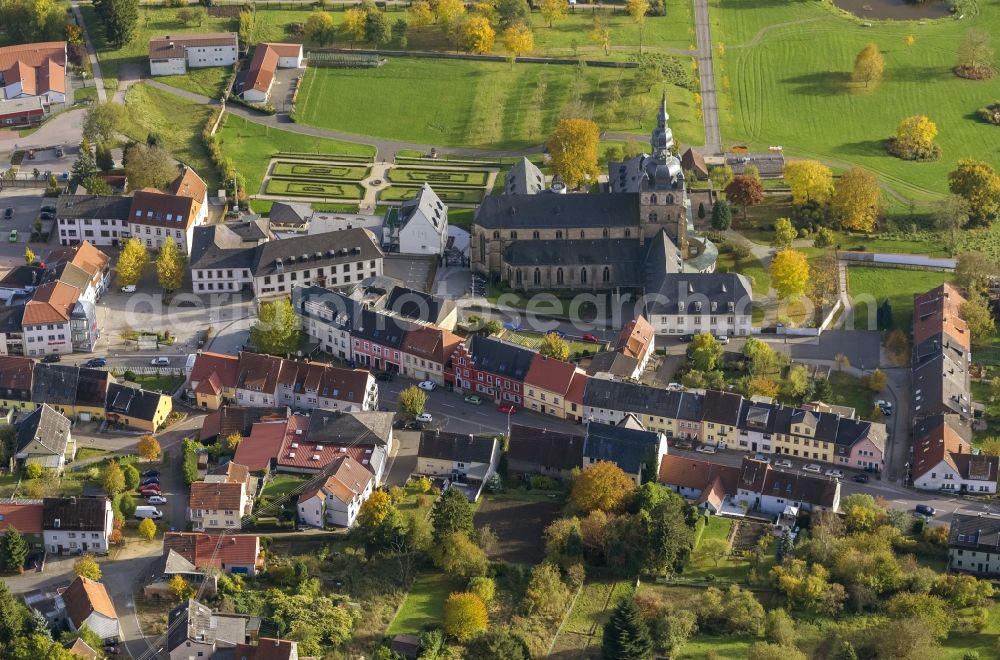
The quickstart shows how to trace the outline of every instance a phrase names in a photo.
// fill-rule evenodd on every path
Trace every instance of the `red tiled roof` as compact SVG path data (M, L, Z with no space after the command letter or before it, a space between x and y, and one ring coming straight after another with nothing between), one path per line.
M166 532L163 539L163 553L173 550L200 569L220 568L224 565L253 565L257 563L260 555L260 541L257 535L219 535L204 533Z
M50 91L65 93L66 42L43 42L45 43L24 44L0 48L0 71L4 71L4 84L9 85L19 81L22 86L22 93L30 95L40 95Z
M193 482L190 487L190 494L189 507L193 509L216 510L232 510L241 515L241 497L243 493L244 484L225 482Z
M80 289L61 282L53 282L38 288L30 301L26 304L23 319L24 326L53 323L62 323L69 321L72 309L80 295Z
M633 358L640 359L644 356L649 346L654 340L654 331L651 325L644 317L640 315L624 326L617 339L615 350Z
M92 613L96 612L114 620L118 619L116 611L105 587L102 583L78 576L62 594L68 616L77 627L81 626Z
M673 455L665 455L661 462L659 473L659 483L693 489L707 489L718 478L721 482L721 486L726 494L736 494L741 469L731 466L721 465L698 459L682 457Z
M537 353L533 356L532 361L524 380L525 385L531 385L550 392L561 393L564 397L569 390L576 370L575 365L541 355Z
M400 351L441 364L446 363L457 345L462 343L462 338L447 330L433 325L425 326L415 325L406 332Z
M233 460L238 463L246 466L251 471L256 471L268 469L271 460L277 456L282 446L289 420L278 420L274 421L260 422L253 425L250 435L240 442L235 453Z
M129 215L129 222L135 224L157 226L172 229L187 230L193 223L197 214L198 204L191 198L162 192L152 189L137 190L133 195Z
M207 185L195 171L189 167L185 167L183 173L176 178L171 184L168 189L171 194L192 199L197 203L199 209L206 200L207 192Z
M52 59L61 64L65 64L66 42L42 42L16 45L0 48L0 69L6 69L18 62L23 62L30 66L37 66L46 61Z
M95 281L100 279L108 265L110 264L111 258L91 244L89 241L85 241L78 246L71 248L72 252L67 260L74 265L88 273Z
M341 457L349 456L362 465L366 464L371 454L371 446L349 446L325 443L321 440L310 440L308 432L309 426L309 418L294 415L290 420L289 429L285 434L277 458L278 465L288 468L299 468L319 471ZM301 430L302 434L296 434L294 430Z
M22 534L42 534L43 504L27 503L0 503L0 532L6 532L7 528L12 525Z
M301 52L301 45L297 44L269 43L261 43L256 46L243 89L254 89L260 91L267 91L272 83L275 71L278 67L278 61L280 57L297 57Z
M914 439L913 446L913 463L912 474L915 481L943 461L947 462L956 472L960 471L953 458L952 454L969 453L970 449L968 445L960 435L942 418L941 423L929 429L922 435Z
M373 478L373 474L354 458L350 454L355 452L349 450L349 454L333 459L339 461L324 483L313 487L300 495L299 501L303 502L316 496L324 498L327 491L343 503L350 503L357 494L363 493Z
M237 386L244 389L270 393L274 393L278 382L278 378L284 362L281 358L257 353L241 352L239 358L239 366L237 380Z
M582 404L588 378L587 374L579 371L574 374L570 388L565 395L565 399L573 403Z
M0 356L0 389L25 390L30 390L32 386L32 378L34 362L31 358L15 356Z
M208 377L201 380L195 389L195 393L216 396L222 391L222 387L221 382L216 372L213 371Z
M945 283L936 288L921 294L914 294L913 334L915 346L929 338L943 332L957 341L968 351L970 344L970 336L966 322L961 318L960 311L966 300L952 284Z
M297 652L297 645L295 641L261 637L256 645L242 644L237 644L233 654L236 660L290 660Z
M217 375L221 387L235 388L239 371L239 358L231 355L211 352L203 352L197 356L192 369L190 380L198 383L210 377L213 373Z

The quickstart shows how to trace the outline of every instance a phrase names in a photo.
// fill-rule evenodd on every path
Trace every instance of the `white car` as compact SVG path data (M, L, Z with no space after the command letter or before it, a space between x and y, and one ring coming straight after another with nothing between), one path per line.
M727 345L731 342L730 341L729 337L726 335L723 335L716 337L717 342L722 345Z
M703 453L710 454L716 454L716 447L711 445L706 444L702 444L697 447L696 451Z
M158 357L151 360L150 364L153 366L169 366L170 362L169 358L165 357Z
M834 469L830 469L825 472L826 476L838 479L842 479L844 477L844 473L840 470Z
M821 466L817 464L807 464L801 468L805 471L820 474L822 470Z
M766 463L770 463L771 458L762 453L759 452L754 455L754 460L761 461Z
M792 464L790 460L786 459L777 459L774 464L775 467L786 468L791 468Z
M147 504L153 505L166 504L168 500L164 497L159 495L153 495L147 498Z
M424 423L429 423L433 421L433 418L431 414L426 412L416 416L416 421Z
M435 382L427 380L429 381L423 381L418 384L418 388L428 391L434 391L438 385Z
M124 293L132 293L136 291L136 285L132 284L134 285L126 285L121 287L121 292Z

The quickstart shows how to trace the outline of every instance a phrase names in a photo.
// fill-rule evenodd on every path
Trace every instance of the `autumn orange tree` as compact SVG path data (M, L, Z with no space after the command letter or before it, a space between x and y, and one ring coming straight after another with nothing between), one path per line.
M144 435L139 440L137 444L137 453L143 458L150 461L155 460L160 456L161 450L160 444L153 435Z
M809 265L805 255L795 250L786 249L779 252L772 258L770 268L772 283L780 298L788 300L798 298L804 292L809 279Z
M872 43L868 43L856 57L852 74L852 79L856 82L863 82L866 88L873 82L881 80L884 71L885 63L884 57L876 44Z
M755 206L761 204L764 198L764 190L761 182L752 176L742 175L738 175L733 177L732 181L726 186L725 191L727 200L742 207L745 220L747 216L747 210L749 206Z
M881 208L881 191L877 177L862 168L852 168L843 174L836 184L831 202L831 208L833 215L845 230L869 233L874 231Z
M597 124L588 119L576 118L566 118L560 120L546 144L551 160L552 170L571 188L577 188L588 181L596 179L599 174L598 161L599 130Z
M635 487L633 479L614 463L602 461L590 466L583 470L574 482L571 494L571 500L576 508L585 512L597 510L608 512L616 511L622 508Z
M443 619L443 626L446 633L460 642L468 641L487 628L488 622L488 615L485 603L475 594L465 592L450 594L444 606Z

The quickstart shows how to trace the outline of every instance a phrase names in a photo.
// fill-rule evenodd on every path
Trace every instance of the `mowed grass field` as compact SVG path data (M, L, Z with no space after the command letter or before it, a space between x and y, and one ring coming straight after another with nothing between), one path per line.
M509 149L540 145L547 137L573 94L571 88L580 73L575 65L518 64L512 67L505 63L470 61L452 61L394 58L378 69L308 69L297 101L296 121L359 135L374 135L430 145L505 148ZM581 84L580 99L585 112L597 116L603 109L613 81L619 79L628 101L644 98L649 111L639 118L631 112L601 129L647 132L655 122L655 109L661 88L635 90L635 70L589 67ZM691 92L669 85L667 92L674 138L685 144L703 144L703 127L695 118Z
M877 173L891 188L916 201L936 198L947 191L947 175L961 158L976 157L1000 168L1000 128L983 123L973 116L978 108L1000 97L1000 75L989 81L971 81L957 78L952 72L965 31L975 27L994 35L1000 34L1000 6L992 2L979 4L979 14L959 21L948 18L919 24L914 21L876 21L870 28L813 0L785 4L751 0L711 0L713 39L717 45L716 58L723 138L726 145L745 144L757 149L781 144L789 155L824 158L835 166L860 165ZM885 153L883 141L892 136L899 121L913 114L926 114L938 125L942 158L928 163L903 161ZM849 83L855 55L869 42L877 43L886 60L884 79L867 89ZM910 34L916 41L911 47L903 41Z
M850 266L847 273L849 293L853 300L855 319L855 330L874 330L875 306L887 298L892 308L893 328L899 328L908 333L912 327L913 294L922 293L952 279L952 274L943 272L858 266ZM869 328L869 306L872 326ZM867 304L872 298L876 302ZM866 297L863 301L859 297Z

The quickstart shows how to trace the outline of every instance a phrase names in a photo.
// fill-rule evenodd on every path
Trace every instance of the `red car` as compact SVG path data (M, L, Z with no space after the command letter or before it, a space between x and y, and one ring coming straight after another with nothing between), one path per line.
M157 495L161 495L161 490L159 486L155 484L149 484L138 489L138 492L144 496Z
M583 340L596 343L601 343L601 340L597 336L592 333L585 333L581 336Z
M507 414L512 414L516 413L516 407L512 404L501 404L497 406L497 410L502 413Z

